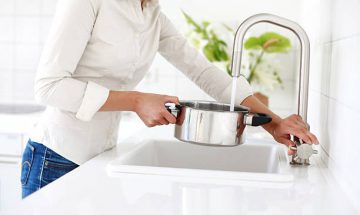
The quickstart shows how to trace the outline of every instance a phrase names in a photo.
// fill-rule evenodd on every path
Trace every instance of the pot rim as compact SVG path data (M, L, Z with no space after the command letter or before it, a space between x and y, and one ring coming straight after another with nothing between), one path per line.
M184 100L180 101L180 106L184 107L197 110L213 112L230 113L247 113L251 110L247 107L242 105L235 105L234 111L230 111L230 104L212 101L200 100ZM212 105L216 105L229 108L229 110L217 109L208 109L197 106L195 105L197 104L202 104L207 105L211 104ZM190 104L193 104L193 106L190 106Z

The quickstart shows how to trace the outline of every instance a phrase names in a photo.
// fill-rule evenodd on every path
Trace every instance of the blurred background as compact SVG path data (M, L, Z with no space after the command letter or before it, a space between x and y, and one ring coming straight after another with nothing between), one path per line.
M359 97L355 95L359 90L360 75L356 68L360 58L360 28L357 20L360 20L360 0L300 0L296 1L280 0L254 0L250 1L240 0L160 0L163 11L196 48L226 73L230 61L233 36L237 26L248 17L257 13L271 13L298 22L307 32L311 41L311 53L309 107L309 122L312 127L312 131L318 134L323 150L333 159L328 162L330 168L339 173L336 177L343 179L341 183L349 195L360 198L359 176L345 167L356 163L355 147L360 150L359 144L350 146L352 134L357 132L359 128L354 119L360 120ZM9 207L20 199L19 162L21 154L27 139L27 135L43 108L34 102L33 83L42 48L46 40L56 6L57 0L0 0L0 209ZM258 25L249 32L246 39L266 38L269 43L252 46L250 42L246 48L242 73L250 80L254 90L271 109L283 117L296 112L297 90L299 58L299 44L293 34L270 25ZM180 72L160 56L157 56L149 72L136 90L164 94L175 95L184 100L189 99L212 100ZM121 138L126 138L145 126L134 114L125 112L120 127ZM199 35L192 20L211 36L205 40ZM270 43L273 38L285 41L280 48ZM258 129L254 129L248 134L266 137L265 133ZM206 46L213 41L217 41L215 46ZM255 65L260 55L262 61ZM347 123L346 128L342 127L340 123ZM269 38L267 33L276 33ZM187 19L183 12L187 14Z

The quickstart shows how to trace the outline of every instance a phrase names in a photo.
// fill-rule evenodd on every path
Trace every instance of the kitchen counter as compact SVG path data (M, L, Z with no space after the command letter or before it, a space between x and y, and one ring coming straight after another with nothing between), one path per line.
M163 126L150 129L145 129L136 136L121 141L117 147L94 158L75 170L34 194L19 203L17 207L5 214L73 214L153 214L160 215L181 214L185 215L240 214L292 214L296 215L305 214L358 214L354 207L340 189L328 170L323 164L318 156L311 159L312 165L308 167L292 167L291 171L295 178L294 182L285 186L277 186L260 183L230 183L219 181L186 177L159 176L123 173L118 177L110 177L106 169L108 163L130 150L143 139L156 138L164 140L172 138L172 126Z

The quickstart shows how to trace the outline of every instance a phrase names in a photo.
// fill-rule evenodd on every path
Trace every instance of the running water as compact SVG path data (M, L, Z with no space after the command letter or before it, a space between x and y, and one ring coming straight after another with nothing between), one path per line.
M237 86L236 82L237 84L237 78L239 77L233 77L232 84L232 89L231 98L230 111L234 111L235 104L236 90Z

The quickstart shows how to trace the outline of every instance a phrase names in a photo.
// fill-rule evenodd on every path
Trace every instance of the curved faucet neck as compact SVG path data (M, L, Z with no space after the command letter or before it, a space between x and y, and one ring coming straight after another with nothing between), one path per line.
M310 43L308 37L306 33L301 26L294 22L285 18L280 17L275 15L262 13L252 16L245 20L239 27L236 32L234 43L233 51L232 64L231 69L233 77L239 77L241 74L241 69L243 46L245 36L247 32L250 28L256 24L261 23L268 23L276 25L282 27L291 31L296 35L300 42L300 51L301 55L299 79L298 107L298 113L306 123L307 119L308 97L309 68L310 54Z

